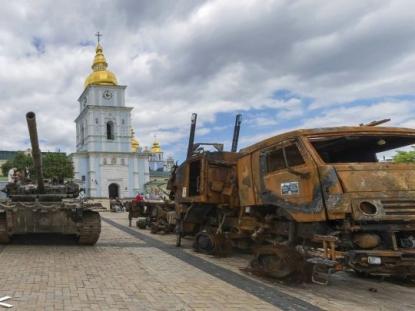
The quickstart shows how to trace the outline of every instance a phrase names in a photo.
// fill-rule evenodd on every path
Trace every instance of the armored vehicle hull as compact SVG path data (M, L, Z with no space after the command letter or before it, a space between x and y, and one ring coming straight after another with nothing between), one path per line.
M63 202L9 202L0 205L0 243L8 243L13 235L41 233L52 233L68 235L74 235L78 240L79 244L86 245L91 245L95 244L99 237L101 229L101 223L99 213L89 210L85 210L80 206L79 202L61 201Z

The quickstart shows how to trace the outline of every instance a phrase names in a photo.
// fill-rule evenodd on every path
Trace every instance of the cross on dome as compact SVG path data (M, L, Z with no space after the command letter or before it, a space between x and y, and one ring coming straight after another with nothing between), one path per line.
M95 35L97 38L97 42L99 45L100 41L100 37L104 36L98 31Z
M108 65L106 61L105 57L103 53L103 48L100 43L100 38L102 35L99 31L94 35L97 36L97 41L98 41L96 49L96 54L94 58L93 63L91 67L93 71L86 79L84 84L85 88L91 85L118 85L117 79L114 73L108 70L107 69Z

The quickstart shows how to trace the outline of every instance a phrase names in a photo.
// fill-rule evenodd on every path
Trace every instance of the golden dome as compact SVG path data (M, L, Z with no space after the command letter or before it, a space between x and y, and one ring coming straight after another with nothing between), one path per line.
M93 71L86 79L84 84L85 88L90 85L117 85L118 83L115 74L107 70L108 65L104 56L102 47L98 42L96 49L96 54L93 63L91 67Z
M154 153L160 153L161 151L161 147L158 141L154 141L151 148L151 152Z
M131 151L133 152L137 152L139 147L139 141L135 138L134 134L134 130L132 128L131 131L131 141L130 139L131 147Z

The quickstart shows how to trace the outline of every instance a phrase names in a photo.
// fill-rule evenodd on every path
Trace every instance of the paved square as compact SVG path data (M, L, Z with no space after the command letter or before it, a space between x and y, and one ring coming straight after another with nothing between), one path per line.
M344 273L335 276L331 285L326 287L310 284L288 286L263 280L243 273L239 268L247 264L249 256L239 255L229 258L216 258L192 252L190 248L191 240L185 240L183 249L174 248L174 235L152 235L147 231L128 227L127 213L103 213L102 234L99 241L95 247L68 245L27 245L16 243L0 248L0 296L12 296L7 302L14 305L13 310L280 310L317 310L321 309L334 310L352 309L357 310L408 310L415 309L415 288L401 286L386 282L380 283L376 280L359 279ZM376 287L377 292L368 291Z

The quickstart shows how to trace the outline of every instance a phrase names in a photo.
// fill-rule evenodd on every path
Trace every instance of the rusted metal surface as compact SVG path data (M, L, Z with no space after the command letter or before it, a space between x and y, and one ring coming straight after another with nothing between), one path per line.
M193 249L198 252L202 252L219 257L225 257L231 254L232 250L232 244L230 239L226 235L209 232L202 231L195 236L195 240L193 245Z
M170 198L175 201L177 222L176 223L177 245L180 245L181 237L187 235L196 235L204 232L205 227L210 237L206 239L204 233L199 236L204 241L211 241L206 244L218 245L223 232L235 227L238 220L239 208L239 198L237 188L236 163L240 155L236 152L223 151L223 144L215 143L195 143L195 115L192 115L191 126L189 137L189 151L186 161L181 165L175 168L168 183L168 188L171 192ZM237 148L241 118L238 114L235 123L233 145L233 149ZM212 252L217 254L225 252L217 251L222 248L213 246ZM204 248L196 245L196 249L200 250Z
M241 157L238 163L238 182L242 212L246 217L241 219L244 230L252 232L260 232L265 243L292 245L293 249L300 241L306 258L316 256L334 262L337 270L341 267L350 267L360 272L386 275L413 276L415 265L413 258L415 247L415 183L415 164L380 163L375 157L376 153L408 145L415 144L415 130L409 129L375 127L371 124L365 126L322 129L300 130L273 137L241 151ZM317 234L336 237L336 242L321 241L311 238ZM289 230L281 230L286 222L295 224L295 231L292 238ZM242 221L253 215L256 221L250 220L251 227ZM329 257L327 252L336 255L338 250L342 255ZM307 224L312 225L311 230L306 229ZM290 149L291 156L284 156ZM318 249L325 250L319 253Z
M169 186L176 203L178 246L183 235L195 235L203 238L203 244L214 253L215 236L226 236L234 246L247 245L254 254L252 269L278 277L280 275L309 270L316 282L325 283L329 280L323 276L345 268L352 268L359 272L407 277L415 275L415 263L413 259L415 252L415 165L379 162L376 154L404 146L415 144L415 130L411 129L379 127L375 126L382 123L373 123L362 126L298 130L282 134L265 140L237 152L195 152L174 171ZM288 250L292 258L300 258L304 266L310 265L315 268L302 270L283 266L281 250ZM281 267L281 273L277 272L275 267ZM197 240L196 249L201 249Z
M302 256L294 249L285 245L272 246L268 245L257 248L254 252L254 257L250 264L250 271L260 275L264 275L273 277L279 279L287 278L296 274L302 273L304 270L304 261Z
M132 201L128 211L129 225L131 227L133 218L138 218L137 222L137 226L141 229L150 228L152 233L169 233L173 232L176 224L176 219L175 206L174 202L166 201L149 201L147 200L138 202Z

